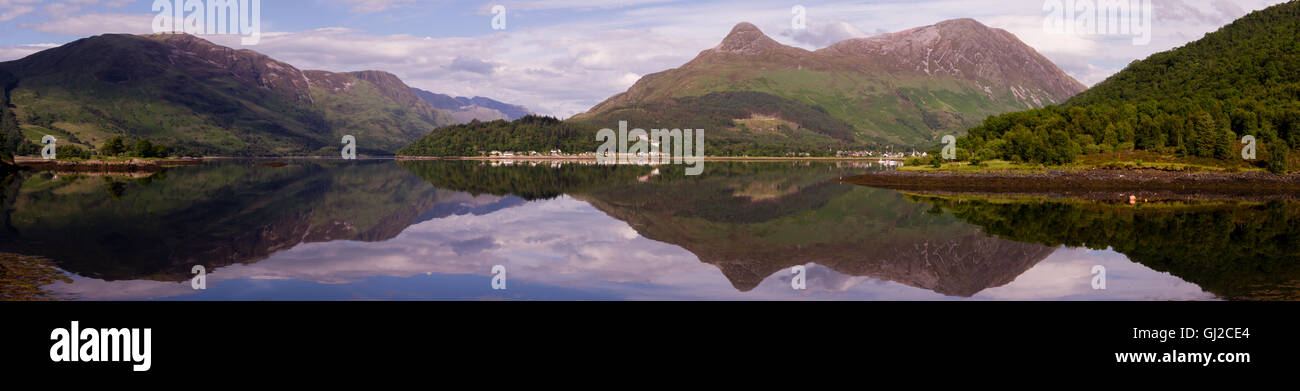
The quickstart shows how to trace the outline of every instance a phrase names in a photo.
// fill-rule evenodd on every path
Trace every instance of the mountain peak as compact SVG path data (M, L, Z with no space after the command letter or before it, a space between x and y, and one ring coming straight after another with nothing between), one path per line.
M761 30L756 26L749 22L742 21L735 25L729 34L729 35L733 35L738 33L749 32L757 32L761 34Z
M958 18L942 21L936 24L936 26L960 26L983 27L988 27L974 19L968 18Z
M773 49L779 48L783 46L763 33L757 26L747 22L741 22L735 26L724 40L714 49L719 52L750 55Z

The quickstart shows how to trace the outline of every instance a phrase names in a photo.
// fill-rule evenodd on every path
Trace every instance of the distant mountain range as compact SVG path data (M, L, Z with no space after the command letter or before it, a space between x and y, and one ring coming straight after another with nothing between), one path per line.
M506 103L483 97L453 97L449 95L431 92L415 88L415 93L422 99L437 108L451 113L458 123L467 123L473 120L484 121L491 121L500 119L513 121L533 113L525 107Z
M176 152L209 155L254 156L277 155L336 155L343 135L357 136L360 153L386 155L439 127L459 123L468 111L477 115L510 115L526 109L483 98L468 99L469 104L441 110L393 74L378 71L340 73L301 69L253 51L232 49L186 34L135 35L109 34L82 39L14 61L0 63L0 82L4 88L5 107L1 123L8 134L17 133L29 140L38 140L44 135L53 135L65 144L96 148L111 137L145 138L171 146Z
M815 140L818 133L826 143L847 142L910 146L933 145L943 134L958 134L991 115L1061 103L1087 88L1007 31L991 28L971 19L958 19L890 34L846 40L820 50L810 51L780 44L749 23L739 23L718 46L704 51L682 67L644 76L632 87L574 118L604 126L623 120L639 120L633 126L648 128L656 126L698 127L682 118L707 118L705 125L722 124L726 130L782 144L781 137ZM838 132L845 125L852 127L850 136Z
M1011 34L964 18L889 34L846 40L816 51L781 45L750 23L738 23L722 42L679 68L644 76L632 87L568 121L596 129L628 121L632 127L707 128L710 155L782 155L792 152L833 153L835 149L877 146L930 147L944 134L960 134L992 115L1061 103L1086 88ZM361 153L388 155L443 126L472 121L517 120L531 113L528 109L486 98L455 97L410 87L392 74L379 71L341 73L302 70L253 51L228 49L190 35L108 35L83 39L0 65L0 83L5 85L9 123L29 141L49 133L70 144L94 147L116 135L168 144L180 152L209 155L334 155L344 134L357 136ZM494 150L505 146L475 145L453 150ZM510 139L544 139L518 134ZM474 131L467 127L445 132Z

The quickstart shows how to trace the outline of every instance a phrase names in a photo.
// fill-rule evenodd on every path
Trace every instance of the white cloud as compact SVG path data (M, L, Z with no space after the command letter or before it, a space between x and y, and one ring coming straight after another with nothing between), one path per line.
M19 17L37 10L34 4L38 3L42 0L0 0L0 22L5 22L13 20Z
M1215 296L1196 285L1169 274L1155 271L1145 266L1130 261L1122 255L1111 251L1097 251L1085 249L1061 249L1018 277L1010 284L988 289L978 294L976 298L1007 300L1133 300L1156 301L1181 300L1216 300ZM1106 290L1093 290L1093 267L1099 265L1106 268Z
M806 28L797 30L788 28L781 32L781 36L788 37L807 49L818 49L826 47L843 40L864 37L869 35L848 22L837 20L829 20L822 22L808 20Z
M348 11L358 13L370 13L388 10L402 5L411 3L414 0L342 0L351 7Z
M21 23L22 27L41 32L63 35L86 36L111 33L148 34L153 32L152 25L154 15L136 14L93 13L57 17L46 21Z
M7 46L0 46L0 62L19 59L43 50L59 46L56 44L28 44L30 45Z

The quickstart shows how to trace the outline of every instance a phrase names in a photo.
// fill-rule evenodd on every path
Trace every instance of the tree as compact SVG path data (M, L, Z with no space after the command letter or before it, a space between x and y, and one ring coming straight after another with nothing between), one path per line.
M1200 112L1192 116L1194 140L1193 156L1204 157L1211 157L1215 155L1216 144L1221 140L1217 131L1217 127L1212 116L1205 112Z
M100 152L106 156L117 156L127 151L124 140L119 136L114 136L105 142L103 146L101 147Z
M140 139L135 146L134 152L135 156L145 158L152 157L154 149L152 144L149 140L145 139Z
M1266 148L1269 154L1268 166L1268 170L1275 174L1284 174L1288 172L1289 166L1288 158L1289 146L1281 140L1274 140L1266 144Z

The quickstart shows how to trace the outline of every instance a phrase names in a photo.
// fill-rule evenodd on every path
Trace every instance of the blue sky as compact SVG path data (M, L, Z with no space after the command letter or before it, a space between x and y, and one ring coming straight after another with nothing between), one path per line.
M939 0L799 1L743 0L684 1L666 0L547 0L497 1L381 0L262 0L263 37L257 45L244 47L234 36L204 36L222 45L259 51L302 68L341 71L377 69L395 73L412 86L452 95L483 96L524 105L537 112L564 117L583 111L630 86L642 75L680 66L702 51L716 45L737 22L749 21L780 42L815 50L840 40L929 25L947 19L966 17L1012 32L1086 85L1097 83L1134 60L1190 42L1251 11L1281 2L1277 0L1154 0L1153 41L1148 45L1133 45L1129 36L1103 35L1053 35L1043 29L1045 0ZM80 38L103 33L151 33L152 0L0 0L0 61L15 59ZM799 4L807 10L807 30L791 30L791 8ZM504 31L491 29L493 5L505 6L507 23Z

